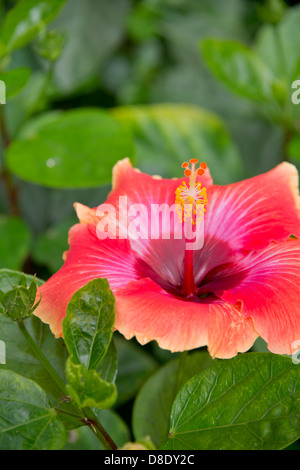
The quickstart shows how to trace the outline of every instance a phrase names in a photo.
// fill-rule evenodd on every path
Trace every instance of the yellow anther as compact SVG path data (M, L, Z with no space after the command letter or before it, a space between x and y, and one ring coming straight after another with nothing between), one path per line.
M197 159L190 159L191 169L189 166L188 162L184 162L181 167L185 169L184 173L189 179L189 185L188 187L185 181L175 190L175 204L177 204L177 213L180 221L185 221L190 218L193 226L198 223L203 219L206 210L205 207L207 203L207 195L206 188L202 186L200 182L196 183L196 178L204 173L207 167L204 162L200 163L201 168L196 169Z

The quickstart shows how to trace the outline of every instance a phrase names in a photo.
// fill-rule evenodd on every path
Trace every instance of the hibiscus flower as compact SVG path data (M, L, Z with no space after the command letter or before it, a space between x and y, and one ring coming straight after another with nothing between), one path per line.
M224 186L213 185L209 171L204 163L195 175L195 160L191 160L192 172L186 167L184 179L165 179L144 174L132 167L126 158L116 164L113 171L113 187L105 205L97 209L91 209L80 204L74 204L80 222L71 228L69 235L70 250L64 255L65 262L62 268L38 289L43 298L34 313L50 326L56 337L62 336L62 323L69 300L79 288L98 277L107 278L116 298L116 317L115 328L128 339L135 337L142 345L155 339L160 347L175 352L207 346L212 357L229 358L250 348L259 335L266 341L271 352L282 354L293 354L292 343L300 339L300 243L297 239L300 235L299 212L298 173L294 166L285 162L268 172L240 182ZM149 233L149 215L154 204L179 205L181 197L187 196L185 190L191 183L192 176L194 196L200 200L204 222L195 223L196 230L204 227L204 244L198 249L187 249L186 240L173 237L165 239L159 229L159 237L136 237L129 233L127 237L108 237L111 226L103 230L104 208L114 207L121 228L129 225L130 219L119 206L120 197L126 197L129 205L137 204L146 209L139 219L141 232ZM182 222L178 216L172 232L173 236Z

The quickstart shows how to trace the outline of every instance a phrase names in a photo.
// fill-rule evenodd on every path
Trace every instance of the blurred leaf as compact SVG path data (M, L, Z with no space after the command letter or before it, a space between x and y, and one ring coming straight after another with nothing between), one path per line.
M39 55L48 60L52 61L56 61L61 54L65 43L65 39L63 35L54 30L47 31L42 33L36 42L35 46L37 51Z
M195 157L205 160L210 168L216 183L221 182L225 183L238 179L242 171L239 157L237 151L222 122L213 114L196 107L185 105L166 105L137 106L116 108L112 110L113 116L121 122L127 125L134 135L136 144L136 155L137 165L141 170L151 174L160 174L164 177L182 177L181 165L183 160Z
M292 81L298 77L297 72L299 73L300 54L300 31L299 27L300 17L300 4L287 10L282 20L277 27L277 48L280 48L282 60L284 61L284 69L287 80Z
M158 365L153 357L131 341L124 340L124 339L118 336L115 339L118 355L118 362L119 360L118 373L116 382L118 393L118 399L117 404L118 406L130 400L137 392L143 383L156 368Z
M0 230L1 234L0 243L0 267L4 267L10 269L20 269L22 266L29 252L31 238L30 233L24 222L18 218L1 215L0 218Z
M13 69L0 73L0 80L4 81L6 88L6 98L8 99L13 97L19 93L24 87L27 83L30 76L30 69L23 67L21 68Z
M38 264L47 266L52 274L58 271L63 264L63 254L68 248L68 232L74 222L74 218L70 218L69 220L64 221L58 225L50 228L44 233L38 236L33 247L32 254L33 260Z
M38 32L44 28L46 24L53 20L65 2L65 0L22 0L17 3L6 15L0 30L0 41L5 45L6 51L4 52L9 52L17 48L23 47L28 43L36 36Z
M117 394L115 385L111 383L104 381L96 371L92 369L87 370L84 364L74 364L72 357L67 360L66 369L66 374L68 382L67 389L70 395L81 408L88 407L96 407L102 409L111 407L115 402Z
M134 404L133 417L133 428L135 440L138 441L149 435L158 448L167 438L168 434L171 410L173 402L180 388L192 377L208 367L213 365L213 361L207 352L197 352L189 355L182 355L180 359L168 363L149 378L140 391Z
M260 19L264 22L274 23L275 24L279 22L287 8L287 6L284 0L265 0L265 1L262 5L258 4L256 5L257 9Z
M66 437L64 427L57 417L43 390L34 382L7 370L0 370L0 443L1 449L10 450L49 450L60 449L65 445Z
M94 410L94 411L101 423L118 447L120 447L130 440L130 433L126 424L117 413L111 410ZM67 445L65 446L65 450L105 450L104 448L98 439L87 426L85 426L71 432Z
M132 158L134 150L132 138L125 128L106 112L93 109L81 109L60 113L56 112L45 114L31 122L22 132L21 136L8 148L6 158L9 169L15 174L25 180L52 187L61 188L89 187L98 186L104 183L110 182L112 166L120 159L127 156Z
M67 308L67 314L63 321L63 327L64 339L69 353L76 364L83 364L87 370L95 370L105 355L107 351L112 338L115 316L115 300L107 280L98 278L92 281L77 291L72 297Z
M221 81L234 92L244 97L249 98L255 101L266 101L272 98L272 83L274 78L271 72L254 52L249 48L241 43L235 41L212 39L207 39L202 42L201 47L204 59L207 65L217 78Z
M300 164L300 135L296 134L290 141L287 146L287 158L293 162L298 168L299 170Z
M53 24L54 28L66 37L66 43L62 54L55 65L54 74L54 81L58 92L64 94L68 94L75 91L79 88L95 80L97 85L100 75L100 67L103 62L114 50L121 40L124 33L126 17L129 10L129 2L126 0L115 0L111 3L106 0L69 0L64 8Z
M293 364L290 358L269 353L251 353L240 355L230 360L218 361L215 366L194 377L184 385L175 399L172 410L169 439L163 444L162 449L182 450L187 449L224 449L252 449L261 450L282 449L300 437L300 371L298 366Z

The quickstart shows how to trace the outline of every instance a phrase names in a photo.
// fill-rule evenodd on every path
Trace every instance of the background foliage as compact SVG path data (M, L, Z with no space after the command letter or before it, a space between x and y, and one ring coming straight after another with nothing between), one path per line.
M24 271L45 280L62 265L62 254L67 248L67 232L76 219L72 208L75 200L93 207L104 201L110 189L111 171L116 160L128 157L143 171L168 177L181 176L181 160L198 156L207 162L216 183L224 184L267 171L283 160L290 160L300 168L300 107L291 103L292 82L300 77L300 6L281 0L188 0L23 0L19 2L0 0L0 80L5 81L7 103L0 106L0 289L5 292L19 283L19 275L10 270ZM156 446L164 445L165 449L180 448L186 437L176 438L177 428L186 424L175 419L183 403L187 380L192 392L205 379L208 388L215 377L210 371L211 359L201 350L181 360L151 344L143 348L116 335L111 343L112 326L105 331L99 324L93 338L101 353L90 350L90 365L74 355L74 345L66 343L70 356L67 367L68 391L77 405L115 409L97 411L98 418L119 446L131 439L142 440L148 435ZM16 324L1 314L0 321L0 339L6 342L8 363L1 378L0 388L26 401L26 410L37 418L33 405L39 408L39 421L45 424L39 441L35 440L34 426L23 428L18 436L9 431L0 442L2 448L101 448L99 441L84 426L74 431L67 443L64 428L54 412L58 395L57 385L26 343ZM36 318L25 320L29 332L48 357L61 379L65 379L66 350ZM275 402L277 374L285 373L289 366L283 360L267 358L266 363L272 360L275 374L269 385L277 415L296 412L288 398L289 387L296 386L295 372L291 372L282 390L282 411ZM259 436L260 448L270 448L275 440L282 448L298 438L295 423L282 418L281 425L288 433L266 436L267 420L250 431ZM233 405L222 423L225 429L231 414L243 408L243 398L232 388L229 399ZM77 313L69 304L70 314L64 326L67 338L76 336ZM192 435L193 445L211 448L214 437L207 434L203 440L199 432ZM229 362L223 375L234 370L243 379L243 365ZM97 393L87 396L86 389L76 388L80 379L87 386L92 383ZM194 412L197 428L211 426L209 422L197 420L197 408L202 404L195 401ZM256 387L262 386L254 373L259 360L255 353L251 360ZM267 415L264 402L254 402L258 409ZM169 417L176 394L169 438ZM241 430L237 426L237 434L227 441L232 446ZM255 352L265 350L259 341L254 347ZM214 392L222 393L222 381ZM102 285L104 298L110 295ZM95 312L90 311L91 319L95 320ZM0 393L0 403L7 398ZM245 447L246 438L238 446ZM16 427L20 417L16 412Z

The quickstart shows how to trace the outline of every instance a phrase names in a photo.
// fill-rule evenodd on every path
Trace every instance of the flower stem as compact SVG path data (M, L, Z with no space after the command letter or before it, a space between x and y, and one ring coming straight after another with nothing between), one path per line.
M109 435L103 427L99 421L97 417L91 408L87 408L81 409L77 405L73 403L74 408L78 409L78 416L75 416L81 421L82 421L89 426L106 450L116 450L117 446ZM65 383L52 366L46 357L37 345L30 334L25 325L23 321L18 321L17 323L20 330L22 334L31 347L34 352L50 375L65 397L68 395Z

